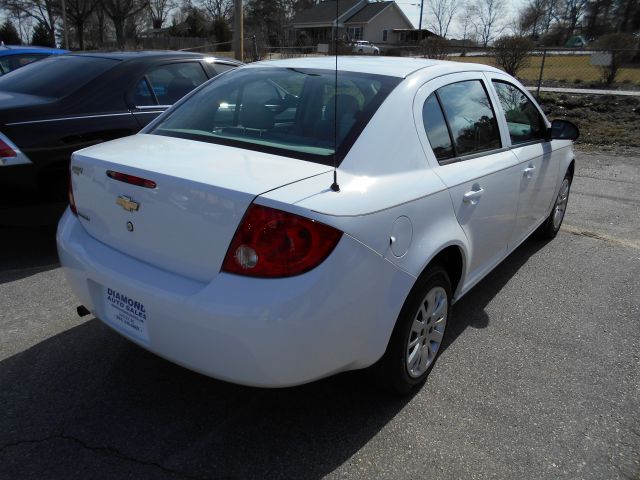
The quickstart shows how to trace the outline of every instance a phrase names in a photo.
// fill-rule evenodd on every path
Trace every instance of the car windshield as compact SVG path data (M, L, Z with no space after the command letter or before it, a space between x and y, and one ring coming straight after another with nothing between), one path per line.
M4 91L27 94L43 97L58 99L68 95L98 76L119 63L119 60L86 56L62 55L55 55L37 62L32 63L14 71L10 75L0 76L0 91Z
M330 70L261 67L234 70L209 83L173 110L147 133L170 136L227 145L297 158L330 165L339 164L382 102L401 79L387 76L338 71Z

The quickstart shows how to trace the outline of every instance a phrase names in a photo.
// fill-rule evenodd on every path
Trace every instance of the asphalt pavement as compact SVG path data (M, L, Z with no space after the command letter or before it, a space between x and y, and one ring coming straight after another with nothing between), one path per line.
M565 224L555 241L528 240L454 307L454 322L445 348L423 389L410 398L397 399L375 390L362 372L350 372L297 388L266 390L230 385L183 369L140 349L91 317L78 318L75 311L76 302L58 265L52 227L0 227L0 479L184 479L299 478L560 479L640 479L640 155L607 155L580 153Z

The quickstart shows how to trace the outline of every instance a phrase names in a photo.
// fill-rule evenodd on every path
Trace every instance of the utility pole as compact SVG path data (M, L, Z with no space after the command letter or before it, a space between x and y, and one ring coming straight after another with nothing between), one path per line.
M234 21L233 44L234 55L237 60L243 61L243 55L244 51L243 40L244 35L243 28L243 9L242 0L234 0Z
M68 33L66 15L66 9L65 0L61 0L62 13L63 17L63 21L64 43L64 48L68 50L69 48L68 37Z
M418 36L419 36L418 40L419 42L423 39L419 38L423 35L422 34L421 32L422 28L423 8L424 4L424 0L421 0L420 7L420 11L419 28L419 32Z

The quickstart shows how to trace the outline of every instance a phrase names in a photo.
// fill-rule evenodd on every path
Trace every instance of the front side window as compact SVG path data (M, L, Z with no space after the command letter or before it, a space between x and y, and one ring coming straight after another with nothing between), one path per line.
M329 70L262 67L241 69L228 73L195 94L157 125L150 133L234 146L308 160L330 165L341 161L387 95L400 82L399 78L339 71L337 85L335 71Z
M501 144L499 131L495 115L492 108L490 100L480 80L471 80L451 84L438 89L437 94L445 114L453 139L455 155L462 156L500 148Z
M516 87L508 83L500 81L494 81L493 84L495 88L503 111L506 119L512 144L524 143L544 139L546 127L544 122L538 110L527 96Z

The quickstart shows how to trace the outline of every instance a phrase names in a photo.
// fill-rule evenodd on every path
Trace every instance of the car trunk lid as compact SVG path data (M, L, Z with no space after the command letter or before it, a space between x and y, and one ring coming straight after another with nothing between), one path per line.
M81 150L74 154L71 167L74 195L80 221L92 237L128 255L164 269L204 282L211 280L218 272L237 227L254 198L262 193L328 171L328 166L263 153L196 141L154 135L140 134ZM156 188L139 186L107 176L108 170L156 182Z

